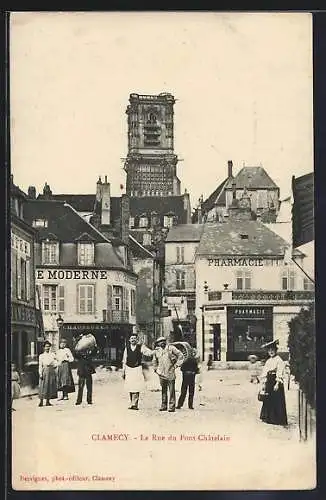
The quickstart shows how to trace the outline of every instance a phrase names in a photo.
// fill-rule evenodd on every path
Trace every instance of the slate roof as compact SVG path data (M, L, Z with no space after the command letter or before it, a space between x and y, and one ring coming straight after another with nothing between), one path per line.
M187 217L187 210L184 206L184 195L178 196L156 197L130 197L130 215L133 217L139 217L145 213L150 218L152 212L156 212L160 218L163 224L163 216L173 212L178 218L178 224L185 224L188 222Z
M167 242L193 242L200 241L201 235L204 228L204 224L184 224L182 225L174 226L170 228L165 241Z
M55 194L57 195L52 194L51 199L55 201L62 201L67 203L75 208L79 212L89 212L89 213L93 212L95 204L95 198L96 200L95 194ZM46 200L45 196L40 194L37 199L40 200Z
M96 203L96 198L95 194L58 194L56 195L51 195L51 200L58 201L62 201L67 203L73 207L77 212L87 212L90 214L94 212L96 213L100 213L100 203ZM120 211L121 197L110 197L111 205L111 218L113 222L120 217ZM40 194L37 199L40 200L45 200L44 195Z
M225 192L225 188L230 178L226 178L215 190L202 204L202 210L205 212L209 211L216 205L221 206L225 206L226 202Z
M242 189L245 187L248 189L277 189L278 187L273 180L272 180L263 167L254 167L247 166L242 168L234 178L229 179L225 188L228 189L232 188L232 184L235 183L237 189Z
M62 201L44 200L27 200L25 207L25 213L26 219L31 225L34 219L46 219L48 222L48 228L37 228L37 240L40 241L48 237L55 237L62 243L75 243L80 237L85 238L85 233L93 240L96 245L96 263L97 267L112 268L121 269L125 268L121 259L112 244L94 228L81 217L74 208ZM64 253L63 258L68 257Z
M283 256L285 247L289 244L282 238L268 228L262 223L258 221L232 221L224 223L206 223L204 229L196 254L198 256L210 255L239 256L249 255L262 256ZM240 235L248 235L248 239L242 239ZM300 252L294 251L294 255L304 255Z
M106 240L91 226L68 205L63 202L65 201L44 200L28 200L25 205L25 219L32 225L34 219L46 219L48 222L48 227L37 228L38 240L47 238L50 233L54 234L62 242L73 242L86 233L96 242L105 242Z

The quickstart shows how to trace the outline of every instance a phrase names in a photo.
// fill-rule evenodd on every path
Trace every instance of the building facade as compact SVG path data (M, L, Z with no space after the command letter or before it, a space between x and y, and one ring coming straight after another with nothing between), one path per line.
M44 340L43 333L42 315L36 294L35 279L35 266L34 251L35 231L27 222L25 216L25 206L27 197L25 193L15 186L12 179L10 192L11 200L11 359L16 365L21 375L23 385L36 385L35 374L35 367L37 363L37 358L41 348L40 344Z
M171 196L180 194L180 181L177 176L176 169L178 159L174 152L174 97L168 93L162 93L158 95L141 95L133 93L129 98L129 104L126 111L128 118L128 152L125 164L125 169L127 174L126 193L130 196Z
M249 197L253 217L264 222L276 222L280 205L280 192L279 188L262 166L244 166L235 176L233 172L233 162L228 160L227 176L206 200L200 199L199 204L193 215L193 223L221 221L226 221L229 216L229 209L234 199L240 200L244 194Z
M280 353L287 354L288 321L299 312L301 308L311 303L314 299L314 292L305 288L305 275L301 270L305 256L299 250L295 250L288 261L285 257L288 243L260 222L250 220L240 222L234 220L227 223L206 224L196 255L196 294L197 346L206 360L210 354L214 361L235 361L246 360L249 354L263 355L262 345L278 337Z
M95 335L99 349L98 360L105 362L120 365L126 338L135 329L136 319L136 287L137 275L132 271L124 245L114 245L90 224L83 219L74 208L62 201L50 200L29 200L26 207L28 219L37 231L35 247L36 267L36 282L41 300L44 322L45 333L57 349L60 336L64 336L72 346L75 337L84 332L90 332Z
M165 336L169 336L175 340L179 340L181 336L192 345L196 345L196 322L195 318L196 300L196 285L195 262L196 251L200 241L202 232L204 228L204 224L186 224L172 227L169 232L165 241L165 266L164 281L163 310L164 316L162 320Z

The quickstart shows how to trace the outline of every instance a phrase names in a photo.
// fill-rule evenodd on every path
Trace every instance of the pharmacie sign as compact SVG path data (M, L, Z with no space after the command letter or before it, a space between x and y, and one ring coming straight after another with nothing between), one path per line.
M208 266L225 267L241 266L246 267L251 267L253 266L258 267L263 266L263 258L257 257L258 258L248 257L227 257L223 258L208 258Z

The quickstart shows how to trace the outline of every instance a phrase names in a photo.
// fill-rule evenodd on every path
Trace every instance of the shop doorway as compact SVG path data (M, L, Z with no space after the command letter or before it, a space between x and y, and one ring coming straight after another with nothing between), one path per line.
M221 359L221 325L219 324L214 324L212 325L213 331L213 360L216 361L220 361Z

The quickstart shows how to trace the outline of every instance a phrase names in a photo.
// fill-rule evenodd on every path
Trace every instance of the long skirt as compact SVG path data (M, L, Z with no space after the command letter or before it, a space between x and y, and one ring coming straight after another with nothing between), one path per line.
M139 392L143 391L145 386L143 372L141 364L140 366L132 368L127 366L126 365L125 372L125 388L127 392Z
M277 391L273 390L275 383L276 379L276 375L273 373L267 375L266 386L267 398L263 402L260 415L260 419L266 423L270 424L279 425L287 425L287 417L285 397L284 387L282 383L279 383L279 387Z
M46 366L43 371L43 377L40 381L39 386L39 399L57 399L57 377L55 368L52 366Z
M63 361L58 367L58 390L61 391L65 391L66 393L70 393L75 392L75 386L69 362L67 361Z
M17 381L12 381L11 386L12 399L18 399L20 396L20 386Z

